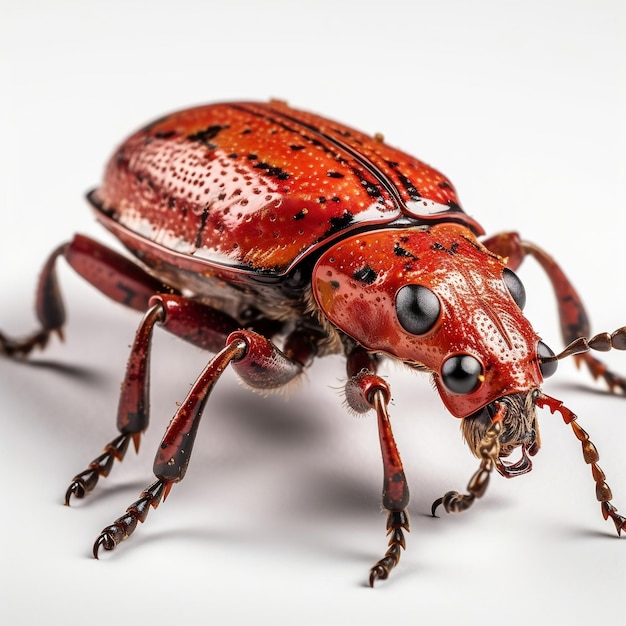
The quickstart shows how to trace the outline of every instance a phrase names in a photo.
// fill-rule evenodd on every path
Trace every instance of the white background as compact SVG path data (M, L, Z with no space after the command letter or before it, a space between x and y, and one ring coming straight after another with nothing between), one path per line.
M97 563L89 555L93 539L152 481L152 458L163 429L208 355L159 332L153 351L153 422L138 457L132 451L90 498L69 509L61 505L65 486L115 434L116 393L139 316L107 301L63 266L60 273L69 314L64 345L57 340L26 364L0 360L0 413L2 440L2 508L0 514L0 618L6 624L199 624L442 623L596 623L623 618L626 544L601 517L591 476L569 427L542 410L543 449L531 474L510 482L495 476L487 496L464 515L429 518L430 503L449 489L463 489L477 464L461 441L456 420L445 413L428 383L391 366L386 372L395 393L391 416L412 488L409 546L392 578L372 591L365 586L369 566L385 552L384 517L380 510L381 465L374 418L353 418L341 406L342 360L320 361L290 398L262 398L240 387L229 372L210 400L187 477L129 541ZM113 147L135 128L168 111L205 101L278 97L373 133L438 167L454 181L466 210L480 220L488 232L515 230L554 253L584 296L597 332L625 325L626 17L622 0L345 2L321 0L304 4L277 0L197 2L3 0L0 10L0 329L20 335L35 327L32 305L36 277L47 253L78 230L116 245L95 223L82 196L96 184ZM618 507L626 515L626 405L566 362L544 388L573 408L597 445ZM548 282L531 262L520 273L528 291L528 315L549 346L561 346ZM626 372L626 355L615 354L609 360Z

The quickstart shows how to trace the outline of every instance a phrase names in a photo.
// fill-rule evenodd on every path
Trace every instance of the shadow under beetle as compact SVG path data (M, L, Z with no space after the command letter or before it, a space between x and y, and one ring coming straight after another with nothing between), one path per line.
M92 554L116 548L185 475L200 418L213 386L229 364L250 387L266 390L281 387L299 376L315 357L344 353L347 366L346 400L355 412L376 412L383 463L383 505L387 512L388 549L370 570L369 583L386 578L398 563L410 523L406 510L410 494L389 419L390 387L376 372L381 358L392 358L431 376L445 407L461 421L463 435L480 463L464 494L451 490L432 505L460 513L485 493L493 468L507 478L528 472L540 446L536 407L559 412L582 445L584 460L590 465L604 519L612 518L618 533L626 529L626 518L618 514L593 444L568 407L541 391L542 380L555 372L557 360L571 354L613 390L626 391L626 382L590 354L590 350L626 349L626 327L592 337L583 304L565 274L547 253L511 232L485 238L483 228L462 210L452 184L441 174L415 158L385 144L381 135L369 136L334 122L275 101L215 104L179 111L153 122L127 139L109 160L102 185L87 196L97 218L136 257L133 261L80 234L56 249L45 264L37 290L36 309L41 329L18 341L0 334L0 353L18 358L46 345L51 334L61 335L66 316L55 275L55 261L62 256L76 272L107 296L144 314L133 343L121 391L117 420L119 434L68 486L65 501L86 496L125 454L132 439L136 449L149 420L149 366L151 338L156 325L215 354L191 388L165 432L154 461L155 482L96 538ZM554 286L565 349L556 356L540 339L522 313L526 291L514 271L528 254L538 261ZM505 460L516 448L520 451L516 462Z

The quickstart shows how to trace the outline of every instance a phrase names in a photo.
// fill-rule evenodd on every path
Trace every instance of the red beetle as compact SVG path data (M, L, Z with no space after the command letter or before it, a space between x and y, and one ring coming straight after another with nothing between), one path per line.
M542 379L555 371L557 359L573 354L586 363L594 377L603 377L611 389L626 390L626 382L590 355L589 350L626 349L626 327L588 339L589 326L582 302L563 272L545 252L511 232L484 239L482 227L462 210L452 184L435 169L373 137L274 100L269 103L231 103L202 106L168 115L139 130L120 146L108 164L102 185L87 196L99 221L125 245L138 261L132 261L81 235L54 250L43 270L37 294L37 311L42 329L19 341L0 335L0 352L18 357L46 344L51 333L61 334L65 317L53 266L60 255L85 279L114 300L143 312L122 386L117 422L120 433L71 483L65 496L83 498L125 453L132 438L136 448L148 422L149 350L155 324L216 354L202 372L168 426L154 461L155 482L95 541L93 553L116 548L185 475L202 410L217 379L230 363L247 385L263 389L279 388L301 374L314 358L341 351L347 360L346 398L352 410L377 413L384 472L383 504L388 513L389 548L370 571L370 584L387 577L405 547L404 530L408 530L408 488L388 416L390 388L376 372L381 357L393 358L431 376L448 411L462 420L462 432L480 464L463 495L450 491L432 505L453 513L464 510L485 492L492 468L508 478L527 472L540 445L535 407L559 411L582 444L585 461L590 464L604 518L612 518L619 533L626 528L626 518L617 514L593 445L571 411L541 391ZM566 349L557 356L541 341L523 314L525 288L513 272L528 253L542 265L554 287ZM502 460L518 447L522 455L513 463Z

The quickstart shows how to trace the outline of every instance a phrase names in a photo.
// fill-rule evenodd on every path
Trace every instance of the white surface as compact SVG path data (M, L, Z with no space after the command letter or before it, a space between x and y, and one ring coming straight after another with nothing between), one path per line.
M374 591L364 588L369 566L384 553L384 515L379 512L380 460L374 419L350 417L341 406L341 360L320 361L286 403L279 397L263 399L243 390L229 373L209 403L187 477L130 540L98 563L89 557L92 540L151 482L152 457L166 423L207 356L160 333L154 349L153 422L138 458L131 452L92 497L70 510L61 504L67 482L113 436L116 393L138 316L106 301L64 267L60 274L70 317L65 345L56 342L26 365L0 360L3 490L0 524L0 616L6 624L218 623L223 624L293 623L438 623L449 618L459 623L598 623L623 616L626 544L601 517L592 480L570 429L543 411L543 448L530 475L508 482L496 476L485 499L464 515L429 518L430 503L449 489L463 489L476 464L428 383L391 368L387 371L394 390L393 421L412 487L412 532L399 569ZM18 334L33 328L32 298L36 276L48 251L78 231L112 242L93 222L81 194L97 184L106 158L127 133L165 112L196 103L229 99L278 97L370 132L383 131L388 141L435 165L453 179L464 205L491 232L514 229L553 252L584 295L597 332L626 324L625 266L626 22L622 0L491 2L281 2L4 2L0 10L0 83L1 329ZM626 515L626 405L594 388L567 362L545 388L575 411L597 445L618 507ZM528 315L549 345L559 347L553 302L546 281L531 263L520 272L529 296ZM626 372L625 355L616 354L610 361Z

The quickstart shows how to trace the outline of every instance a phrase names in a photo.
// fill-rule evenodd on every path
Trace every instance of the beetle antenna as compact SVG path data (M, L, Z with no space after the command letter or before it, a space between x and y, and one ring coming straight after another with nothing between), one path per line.
M582 337L578 338L565 347L558 355L542 356L538 357L541 363L546 363L555 362L569 356L581 354L593 350L603 352L607 352L613 349L620 350L626 350L626 325L610 333L606 332L598 334L589 339Z

